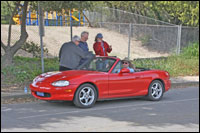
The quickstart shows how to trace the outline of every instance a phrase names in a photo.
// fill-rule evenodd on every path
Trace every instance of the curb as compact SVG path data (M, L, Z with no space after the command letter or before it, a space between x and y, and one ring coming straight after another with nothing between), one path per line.
M199 82L184 82L182 83L172 83L171 85L171 89L175 89L180 88L192 86L199 86Z
M181 83L171 83L171 89L176 89L185 87L194 86L199 86L199 82L185 82ZM21 93L23 94L12 95L2 96L2 93L1 95L1 99L8 100L6 99L17 98L34 98L34 96L33 96L29 93L30 94L25 94Z
M14 98L14 99L19 98L35 98L30 94L22 94L24 93L15 95L13 94L14 95L1 96L1 99L5 99L3 100Z

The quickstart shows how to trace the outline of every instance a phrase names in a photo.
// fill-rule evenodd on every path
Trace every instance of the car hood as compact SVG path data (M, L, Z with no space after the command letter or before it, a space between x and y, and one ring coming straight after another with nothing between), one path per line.
M34 82L54 82L60 80L68 80L72 79L86 75L94 75L99 74L104 72L91 71L81 70L71 70L69 71L60 71L50 72L44 73L40 75L34 79Z

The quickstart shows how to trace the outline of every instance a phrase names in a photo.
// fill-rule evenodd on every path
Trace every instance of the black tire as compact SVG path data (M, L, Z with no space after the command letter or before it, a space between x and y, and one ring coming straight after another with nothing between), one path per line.
M164 90L164 86L162 82L158 80L154 80L150 85L148 89L148 95L147 96L149 100L154 101L158 101L162 99L165 88Z
M86 84L81 85L77 90L74 96L74 98L73 102L77 107L84 108L88 108L92 107L95 103L97 99L97 92L94 86L90 84L86 83Z

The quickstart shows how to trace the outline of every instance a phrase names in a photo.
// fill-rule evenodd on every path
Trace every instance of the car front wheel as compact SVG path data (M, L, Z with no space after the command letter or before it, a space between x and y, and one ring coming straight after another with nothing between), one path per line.
M77 90L75 94L74 99L73 101L76 106L83 108L88 108L92 107L95 103L97 99L97 92L94 86L90 84L84 84L80 86Z
M164 92L164 87L162 82L158 80L154 80L150 85L148 91L148 96L149 100L155 101L159 101L162 97Z

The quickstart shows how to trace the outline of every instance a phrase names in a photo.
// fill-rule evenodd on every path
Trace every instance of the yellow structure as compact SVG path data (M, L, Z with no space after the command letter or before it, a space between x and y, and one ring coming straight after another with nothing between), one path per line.
M56 11L50 11L52 12L48 13L48 19L56 19ZM66 20L65 19L66 15L69 19L70 15L70 10L67 14L66 12L63 8L62 10L62 14L61 14L63 18L64 19L62 20ZM71 11L71 15L72 13L71 17L76 21L79 22L79 19L79 18L76 17L72 14L76 11L79 11L75 9L74 9L72 10ZM47 18L47 14L45 12L44 14L44 18L46 19ZM83 22L81 22L80 21L81 25L83 25ZM65 25L65 21L64 21L63 21L64 26ZM68 22L69 24L69 20L68 18Z
M13 21L18 25L22 24L21 23L20 19L21 15L16 15L13 17Z
M74 16L71 17L74 19L74 20L79 22L79 20L79 19ZM83 26L83 22L80 22L82 24Z
M22 16L23 15L16 15L13 17L13 21L18 25L22 24L21 23L21 20L20 20ZM31 13L31 21L37 20L37 14L35 13Z
M45 12L44 15L44 19L46 19L50 20L55 19L57 20L57 16L62 16L62 22L64 26L66 21L69 25L70 21L70 11L65 11L67 10L62 9L62 13L58 14L60 15L56 14L56 11L52 11L49 13ZM29 25L32 25L32 22L34 22L38 21L37 17L39 16L35 13L35 11L31 12L29 12L28 11L27 16L31 16L29 17L31 18L27 17L28 22L30 22ZM18 25L22 24L21 23L21 19L22 15L18 15L20 14L16 15L13 17L13 21ZM80 19L74 16L73 13L79 10L74 9L72 10L71 11L71 16L75 21L79 22L80 20ZM83 20L79 23L82 25L83 25Z

